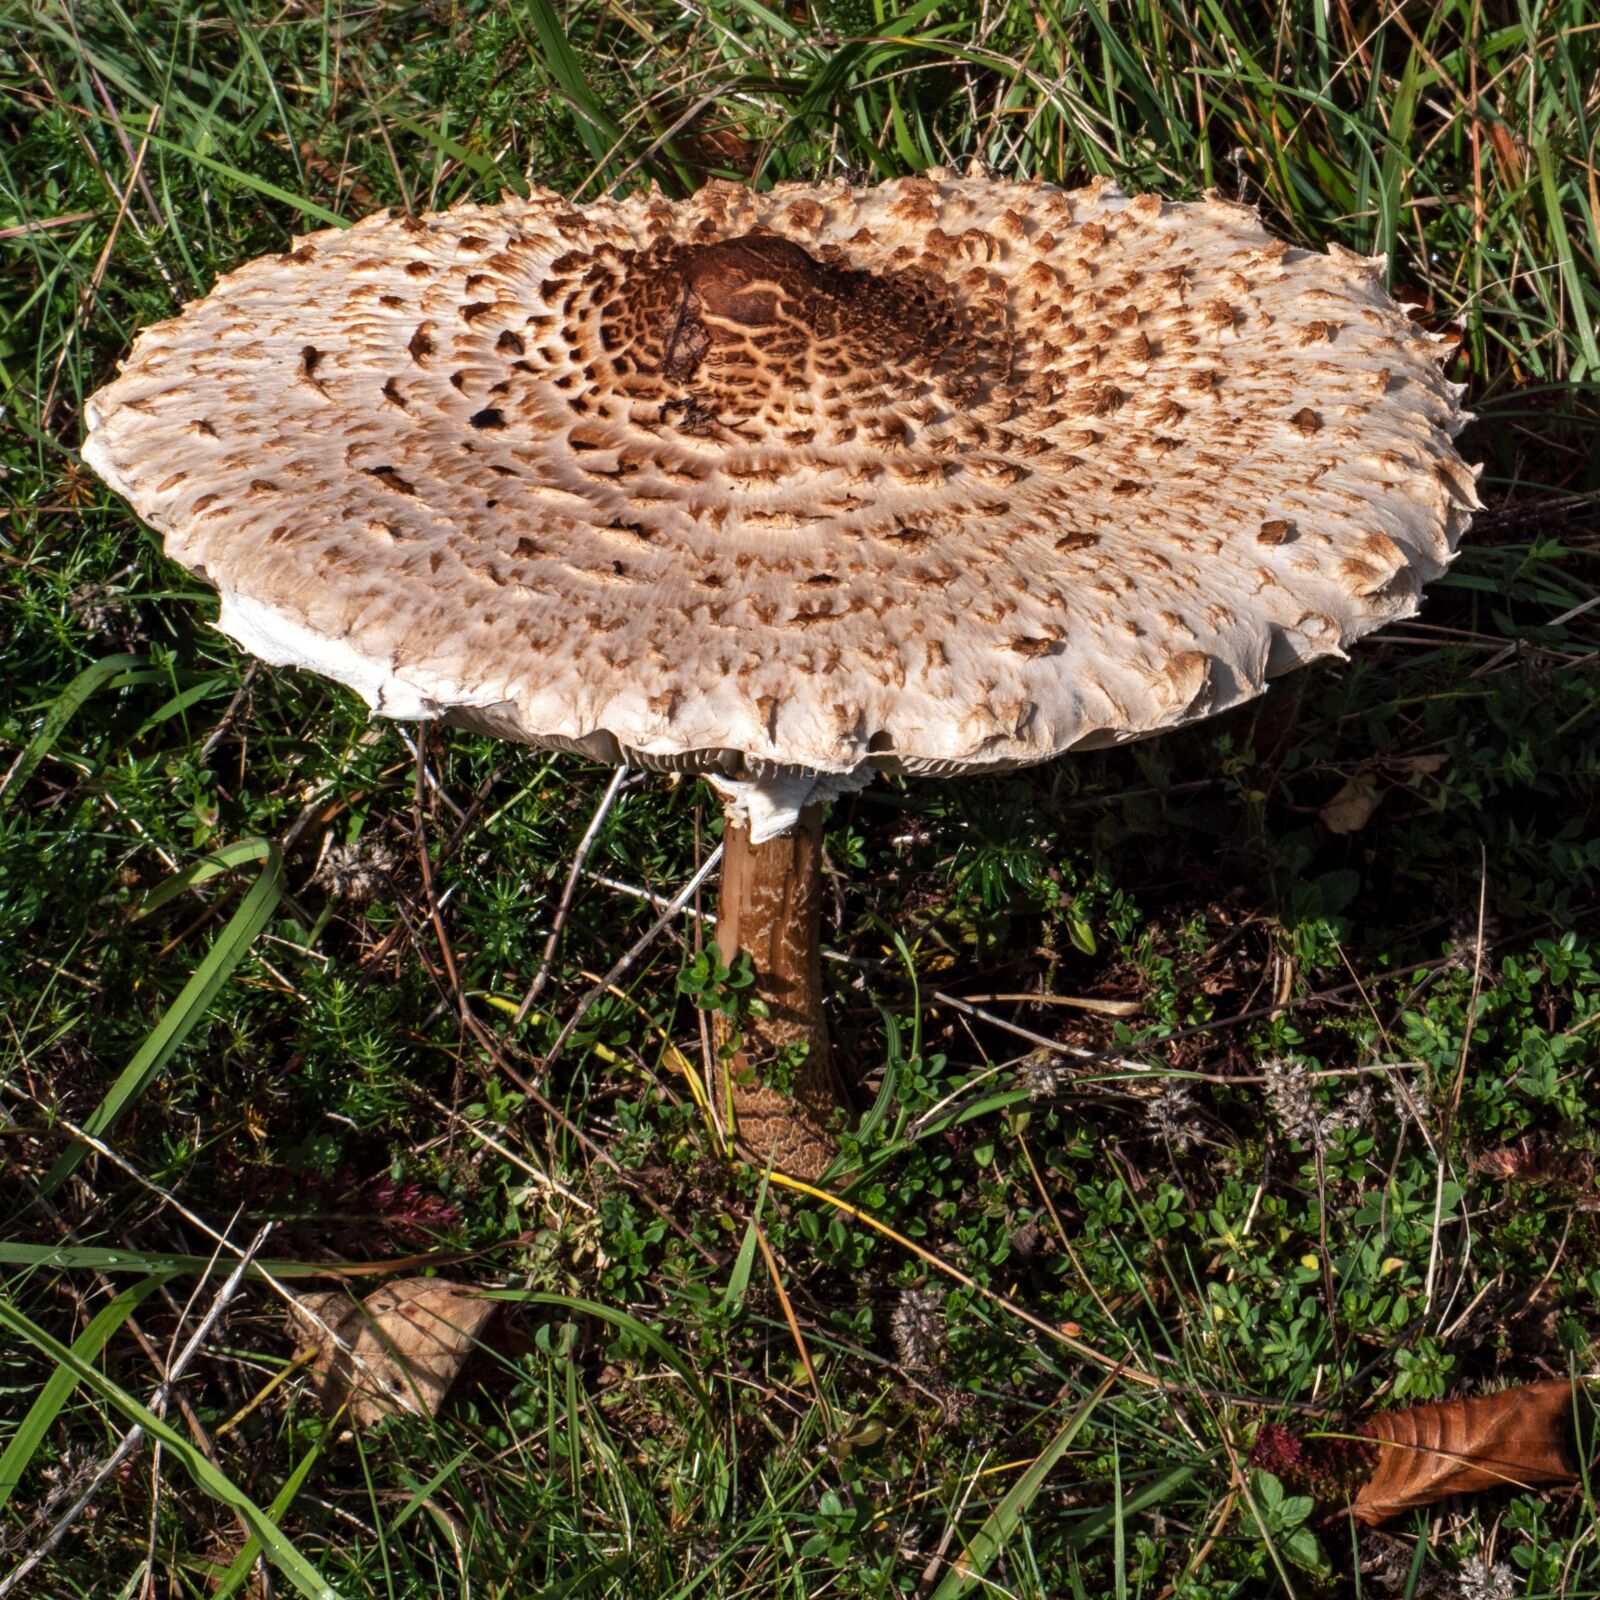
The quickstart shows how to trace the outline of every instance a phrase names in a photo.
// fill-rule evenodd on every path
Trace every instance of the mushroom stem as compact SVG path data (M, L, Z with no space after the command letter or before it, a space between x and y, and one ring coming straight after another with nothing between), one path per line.
M768 1008L766 1017L745 1016L741 1023L743 1040L717 1090L722 1110L756 1160L807 1180L819 1177L833 1159L837 1145L828 1127L832 1114L846 1102L833 1060L824 1013L820 941L822 834L822 805L805 806L791 831L759 844L752 843L749 823L727 810L716 940L723 960L730 965L741 951L749 951L755 971L753 994ZM775 1060L785 1047L805 1044L805 1057L790 1070L773 1071Z

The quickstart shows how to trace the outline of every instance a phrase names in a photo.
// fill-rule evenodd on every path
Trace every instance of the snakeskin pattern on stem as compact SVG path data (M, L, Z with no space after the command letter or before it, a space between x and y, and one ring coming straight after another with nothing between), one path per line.
M716 937L724 961L731 962L740 951L749 951L756 973L754 992L770 1009L766 1019L747 1018L743 1024L744 1045L731 1062L732 1108L721 1108L757 1161L808 1181L818 1178L832 1160L837 1146L830 1130L830 1119L847 1101L833 1060L824 1013L820 946L822 806L806 807L793 831L759 845L751 845L748 827L729 816L724 829L724 854ZM781 1048L798 1043L809 1047L787 1093L763 1079L763 1065Z

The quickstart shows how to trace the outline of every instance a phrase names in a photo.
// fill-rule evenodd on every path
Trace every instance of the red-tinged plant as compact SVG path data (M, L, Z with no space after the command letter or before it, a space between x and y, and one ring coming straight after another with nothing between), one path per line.
M1319 1503L1329 1504L1344 1501L1371 1474L1378 1461L1378 1446L1362 1435L1359 1426L1346 1435L1332 1433L1303 1438L1281 1424L1268 1423L1261 1427L1249 1457L1249 1465L1271 1473L1292 1490L1312 1495Z

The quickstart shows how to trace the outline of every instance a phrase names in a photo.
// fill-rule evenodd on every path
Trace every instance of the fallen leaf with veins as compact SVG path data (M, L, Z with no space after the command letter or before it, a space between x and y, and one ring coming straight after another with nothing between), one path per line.
M1493 1394L1434 1402L1372 1416L1362 1430L1380 1449L1376 1467L1353 1499L1356 1519L1370 1526L1454 1494L1572 1482L1578 1477L1573 1438L1573 1390L1566 1381L1550 1381L1513 1387Z
M320 1399L331 1412L347 1401L354 1422L367 1426L397 1412L434 1416L498 1304L481 1296L474 1286L433 1278L412 1278L389 1283L357 1303L340 1290L299 1296L290 1307L289 1320L292 1335L314 1351L310 1367Z
M1360 772L1344 784L1342 788L1320 808L1319 817L1331 833L1346 835L1360 831L1370 819L1382 798L1382 792L1373 781L1369 773Z

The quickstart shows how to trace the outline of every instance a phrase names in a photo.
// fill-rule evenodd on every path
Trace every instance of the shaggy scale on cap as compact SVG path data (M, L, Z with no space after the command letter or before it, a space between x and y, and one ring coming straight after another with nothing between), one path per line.
M1415 609L1420 586L1445 568L1477 502L1474 476L1450 443L1465 419L1438 350L1383 290L1377 261L1289 248L1243 207L933 174L871 189L713 185L677 204L649 194L577 207L550 193L418 218L379 215L240 268L177 318L144 331L117 380L91 398L84 458L223 596L219 626L257 655L332 675L390 717L444 717L517 740L729 777L791 779L785 817L806 797L800 774L991 769L1151 734L1244 701L1273 676Z

